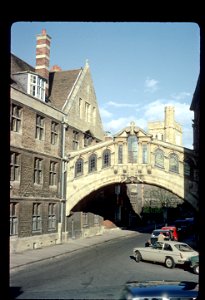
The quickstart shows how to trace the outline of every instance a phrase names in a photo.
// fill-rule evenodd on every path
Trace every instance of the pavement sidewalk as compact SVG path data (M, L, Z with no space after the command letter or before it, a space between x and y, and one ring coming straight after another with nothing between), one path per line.
M136 231L120 229L120 228L111 229L105 230L103 234L90 237L75 239L70 239L65 243L47 247L42 248L33 250L27 250L23 252L15 253L10 253L10 272L17 270L17 269L25 267L26 265L49 259L59 256L82 249L88 247L122 237L133 235L135 235L139 232Z

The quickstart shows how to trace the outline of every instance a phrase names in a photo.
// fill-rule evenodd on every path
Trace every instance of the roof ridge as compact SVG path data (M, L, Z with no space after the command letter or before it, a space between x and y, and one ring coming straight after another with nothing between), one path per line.
M49 71L49 73L59 73L66 72L75 71L79 71L83 69L81 68L79 68L77 69L64 70L58 71Z

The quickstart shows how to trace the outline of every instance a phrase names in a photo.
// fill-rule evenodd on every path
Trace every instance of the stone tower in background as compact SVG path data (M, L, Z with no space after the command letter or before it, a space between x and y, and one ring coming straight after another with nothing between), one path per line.
M165 107L165 112L164 121L160 122L161 121L152 122L148 122L148 133L153 135L154 138L170 143L177 145L182 146L182 126L178 123L175 120L175 111L174 107L170 106L166 106L168 107Z

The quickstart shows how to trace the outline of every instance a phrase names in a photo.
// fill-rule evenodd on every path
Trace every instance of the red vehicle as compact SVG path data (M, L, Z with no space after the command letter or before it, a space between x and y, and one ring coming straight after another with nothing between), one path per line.
M160 229L166 230L170 230L172 232L173 240L178 241L178 237L177 228L173 226L165 226Z

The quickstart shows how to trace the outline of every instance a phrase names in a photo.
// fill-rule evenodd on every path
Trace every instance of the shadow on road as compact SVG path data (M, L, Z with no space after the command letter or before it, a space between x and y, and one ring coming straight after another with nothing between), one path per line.
M136 261L135 257L131 255L130 258L131 259L135 261Z

